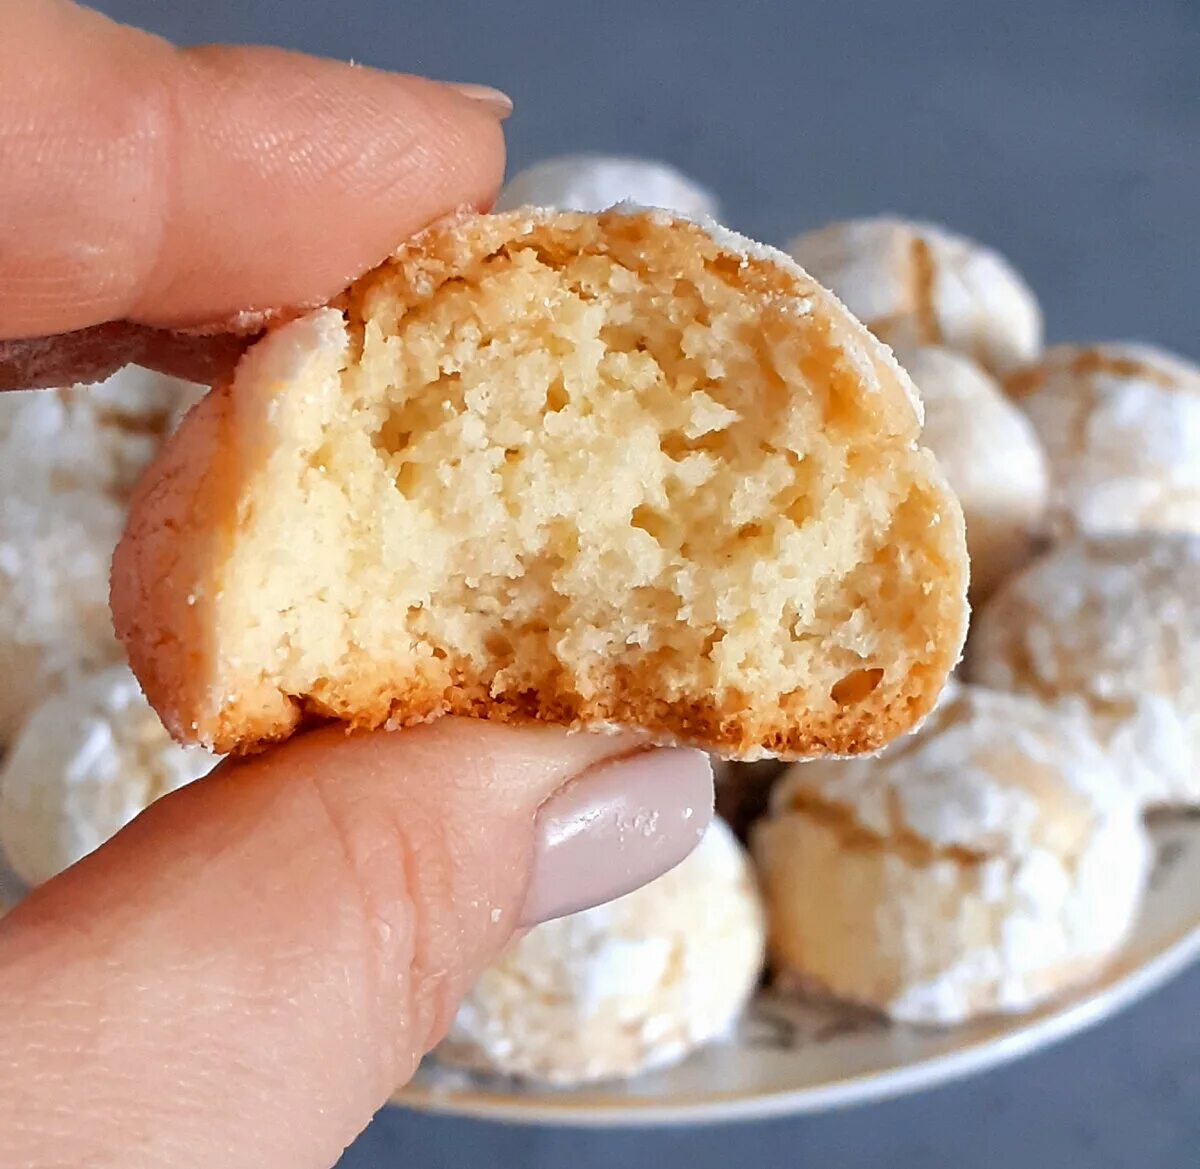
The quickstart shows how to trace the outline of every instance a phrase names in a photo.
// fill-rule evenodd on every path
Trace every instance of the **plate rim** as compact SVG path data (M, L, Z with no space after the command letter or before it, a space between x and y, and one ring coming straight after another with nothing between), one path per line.
M451 1092L439 1087L405 1087L389 1101L392 1106L428 1114L488 1120L515 1125L600 1129L693 1126L735 1123L813 1114L896 1098L983 1072L1058 1043L1128 1008L1175 978L1200 957L1200 919L1196 919L1145 962L1102 979L1092 992L996 1034L967 1041L962 1047L897 1066L851 1075L804 1087L754 1093L714 1093L670 1103L633 1096L598 1096L581 1099L577 1091L557 1101L552 1093L533 1097L477 1090Z

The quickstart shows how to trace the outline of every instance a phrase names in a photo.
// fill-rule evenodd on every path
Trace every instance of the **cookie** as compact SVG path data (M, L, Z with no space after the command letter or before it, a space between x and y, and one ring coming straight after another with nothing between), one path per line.
M154 456L179 415L198 395L195 386L130 366L100 385L0 393L0 746L12 739L29 710L74 674L121 658L108 609L109 562L124 523L129 496L143 468Z
M754 830L754 852L766 901L773 966L783 979L883 1011L902 1022L946 1025L988 1013L1025 1011L1097 972L1120 946L1136 916L1151 854L1136 802L1084 721L1065 718L1029 698L955 685L919 732L872 759L796 765L774 793L772 816Z
M1002 587L974 620L967 666L971 677L984 684L1034 696L1042 701L1085 710L1098 735L1115 759L1123 780L1146 807L1200 806L1200 537L1147 533L1070 541L1055 547Z
M656 210L599 214L533 212L455 217L428 229L330 306L274 329L243 358L235 377L194 408L140 487L113 568L115 624L149 698L175 736L220 752L252 750L316 720L394 728L452 714L598 730L622 726L740 758L870 752L915 723L932 705L965 637L967 569L961 513L931 455L919 446L919 400L891 354L783 254Z
M202 749L182 747L173 742L142 695L136 680L124 665L115 665L78 679L41 703L29 717L0 768L0 844L11 867L28 885L40 885L93 851L158 798L209 772L217 760Z
M1107 343L1089 346L1061 345L1049 349L1038 364L1008 377L1004 388L1028 416L1047 451L1051 476L1050 525L1059 536L1076 532L1098 534L1144 530L1200 533L1200 367L1147 345Z
M970 598L974 605L985 599L1005 577L1019 570L1032 557L1044 527L1049 491L1049 474L1043 448L1030 422L1004 394L998 383L968 357L940 347L897 348L896 355L919 389L926 412L922 440L934 454L963 507L971 567Z
M504 211L529 206L599 213L623 202L666 209L693 219L718 219L719 206L715 195L670 165L655 160L592 154L575 154L548 159L519 172L505 185L496 202L496 211Z
M788 249L798 262L829 288L878 336L891 345L942 346L962 353L993 373L1001 373L1034 360L1042 346L1042 315L1036 299L1026 282L1004 258L990 248L936 225L882 217L837 222L794 239Z
M696 1048L728 1032L757 984L763 957L764 919L748 859L721 821L713 821L697 849L676 868L636 892L599 907L540 925L516 941L463 999L446 1039L434 1053L441 1062L564 1086L629 1076L678 1061Z

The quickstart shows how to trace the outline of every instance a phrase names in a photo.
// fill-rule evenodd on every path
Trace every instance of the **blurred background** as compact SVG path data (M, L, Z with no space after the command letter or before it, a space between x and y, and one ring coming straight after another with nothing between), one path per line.
M99 0L99 9L182 42L260 41L444 79L495 84L515 98L516 112L507 125L511 171L547 155L585 149L667 159L717 192L730 225L773 244L830 219L887 211L939 221L1000 248L1030 280L1046 311L1048 340L1137 337L1200 359L1200 68L1200 5L1193 0L1014 0L997 6L935 0L903 3L621 0L590 4L543 0L414 3L395 0ZM1193 970L1117 1020L1030 1060L916 1097L825 1116L697 1131L586 1133L522 1129L388 1111L346 1155L343 1169L399 1165L435 1167L655 1165L696 1169L785 1161L831 1169L854 1165L1056 1168L1064 1164L1184 1168L1200 1158L1200 970Z

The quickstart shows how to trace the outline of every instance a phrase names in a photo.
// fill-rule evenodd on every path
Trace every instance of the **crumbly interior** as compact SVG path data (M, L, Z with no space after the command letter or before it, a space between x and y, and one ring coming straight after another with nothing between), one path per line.
M738 283L738 260L697 231L684 248L657 254L633 217L628 228L580 235L546 229L509 240L434 286L414 288L386 269L323 315L324 345L288 379L260 378L260 426L271 435L242 504L221 594L218 676L232 693L248 669L258 670L312 713L348 718L369 688L389 690L409 721L454 707L448 694L465 693L555 718L624 721L649 696L686 733L689 708L718 709L771 727L790 706L834 714L912 683L913 672L945 673L947 612L962 599L939 582L957 578L954 541L929 536L945 504L933 464L914 448L915 418L899 429L882 393L864 392L862 373L830 338L827 318L794 298L747 295Z

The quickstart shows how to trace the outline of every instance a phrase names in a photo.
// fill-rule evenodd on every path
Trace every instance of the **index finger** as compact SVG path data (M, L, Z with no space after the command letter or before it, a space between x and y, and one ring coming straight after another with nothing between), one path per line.
M219 47L183 49L61 0L30 0L7 11L5 35L0 40L0 317L0 339L37 337L123 320L164 329L241 320L265 310L324 301L414 231L458 205L487 206L503 172L502 98L472 97L455 87L267 48Z

